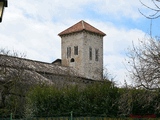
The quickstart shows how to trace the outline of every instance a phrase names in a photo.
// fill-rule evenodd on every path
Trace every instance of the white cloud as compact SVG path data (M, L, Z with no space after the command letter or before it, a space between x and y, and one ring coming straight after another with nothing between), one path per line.
M0 29L0 47L4 48L13 49L23 52L27 54L28 58L40 60L45 61L50 61L50 62L56 58L60 58L60 53L59 55L60 47L60 39L56 39L58 38L57 33L58 35L59 29L63 26L59 26L56 24L51 23L53 22L47 22L43 23L34 19L27 19L20 10L17 9L13 7L13 11L17 11L12 14L11 15L11 10L9 11L8 12L6 16L9 16L3 24L2 29ZM50 51L52 52L47 52ZM52 58L51 56L52 54Z
M115 17L120 18L123 16L127 17L128 18L136 19L140 17L142 17L138 11L138 8L142 7L139 1L139 0L132 1L124 0L119 0L115 2L114 2L111 0L66 0L67 1L61 0L46 0L48 1L42 0L35 1L31 0L16 0L12 1L9 1L9 7L8 9L12 8L16 8L17 9L16 11L20 10L21 14L22 12L24 16L30 18L44 21L49 20L51 21L53 19L60 19L73 17L73 15L78 15L83 16L84 12L87 12L88 9L90 9L99 14L107 15L111 17Z

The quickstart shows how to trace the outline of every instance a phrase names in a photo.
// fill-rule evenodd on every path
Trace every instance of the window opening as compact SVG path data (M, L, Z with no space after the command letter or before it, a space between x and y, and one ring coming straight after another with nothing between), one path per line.
M78 55L78 46L74 46L74 55Z
M99 59L99 49L95 49L95 61L98 61Z
M71 56L71 47L67 47L67 58L70 58Z
M73 58L69 61L71 62L75 62L74 58Z
M90 46L89 51L89 59L92 60L92 48Z

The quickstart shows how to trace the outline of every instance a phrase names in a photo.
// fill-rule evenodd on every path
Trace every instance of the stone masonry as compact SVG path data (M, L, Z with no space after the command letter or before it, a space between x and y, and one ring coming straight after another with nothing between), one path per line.
M77 73L79 73L79 77L80 76L90 79L97 80L102 80L103 72L103 36L105 36L105 34L99 30L90 25L84 21L81 21L76 24L62 32L58 35L61 37L61 46L62 66L65 66L74 68Z

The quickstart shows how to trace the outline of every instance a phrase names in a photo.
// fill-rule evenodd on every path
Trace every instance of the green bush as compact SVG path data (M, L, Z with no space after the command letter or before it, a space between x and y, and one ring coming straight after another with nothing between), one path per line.
M59 89L53 86L38 86L34 88L28 93L27 98L26 113L27 115L42 116L55 116L64 115L64 116L71 111L74 111L74 114L76 114L76 116L82 116L80 115L86 116L90 115L95 116L100 115L115 116L117 115L118 107L117 103L119 95L118 90L119 89L112 84L108 83L95 83L97 84L88 85L83 89L82 89L77 86L70 86L63 88Z

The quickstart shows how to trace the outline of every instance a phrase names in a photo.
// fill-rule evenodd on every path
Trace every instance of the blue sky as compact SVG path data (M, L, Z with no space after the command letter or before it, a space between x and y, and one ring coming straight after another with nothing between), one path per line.
M138 39L143 39L146 35L150 33L150 21L140 14L138 10L139 8L145 15L152 13L143 7L139 0L129 1L131 0L117 0L115 3L111 0L61 0L23 0L8 0L8 6L5 10L2 23L0 23L0 48L4 48L26 54L27 58L30 59L47 62L51 62L58 58L61 58L61 40L58 33L73 25L81 20L85 21L107 34L104 38L104 67L106 67L111 75L119 85L123 85L125 79L128 83L132 83L132 81L129 77L124 65L126 56L127 48L131 47L132 41L138 46ZM159 35L160 19L152 20L152 32L153 36ZM153 6L150 0L142 0L146 5Z

